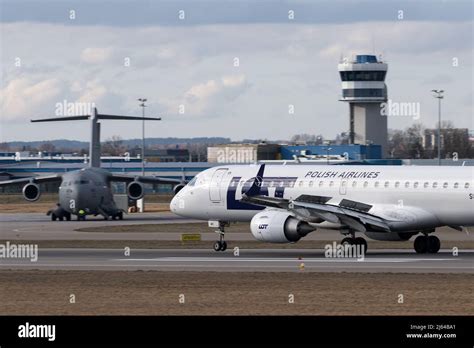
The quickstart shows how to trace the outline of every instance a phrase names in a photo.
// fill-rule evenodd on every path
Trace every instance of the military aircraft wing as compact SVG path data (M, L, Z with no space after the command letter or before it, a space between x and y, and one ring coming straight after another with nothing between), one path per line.
M32 177L28 177L24 178L1 181L0 182L0 187L18 184L35 183L39 184L40 183L53 182L62 180L62 175L60 174L55 174L53 175L44 176Z
M112 174L108 177L110 181L126 182L138 181L142 183L151 184L180 184L187 183L182 179L177 179L167 178L152 176L136 176L116 174Z

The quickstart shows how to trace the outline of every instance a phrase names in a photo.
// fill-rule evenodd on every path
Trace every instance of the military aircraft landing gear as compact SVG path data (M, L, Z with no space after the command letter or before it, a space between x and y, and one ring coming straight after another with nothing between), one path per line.
M351 231L348 233L352 236L350 237L345 237L341 242L342 245L360 245L363 247L364 253L364 255L367 251L368 247L367 242L364 238L360 237L355 237L355 231Z
M421 254L426 253L436 253L440 250L440 246L441 244L439 238L435 236L421 235L416 238L414 242L414 248L416 252L417 253Z
M58 221L63 221L65 218L67 221L71 221L71 214L69 213L57 214L53 212L51 214L51 220L53 221L60 220Z
M112 215L112 219L114 220L119 219L119 220L123 220L123 212L119 211L121 212L115 213L117 214Z
M213 248L216 251L225 251L227 248L227 244L224 239L225 229L226 226L229 226L229 223L223 222L219 222L219 230L215 232L219 234L219 240L214 243Z
M58 221L56 220L62 221L65 219L68 221L72 220L71 219L71 214L62 208L58 202L56 205L56 208L52 209L49 210L46 214L46 215L51 216L51 220L54 221Z

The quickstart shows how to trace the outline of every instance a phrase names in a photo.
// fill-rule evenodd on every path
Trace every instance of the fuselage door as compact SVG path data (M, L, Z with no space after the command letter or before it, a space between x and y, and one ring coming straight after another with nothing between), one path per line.
M221 202L221 183L225 173L227 172L227 168L219 168L214 172L209 188L209 192L210 200L213 202Z

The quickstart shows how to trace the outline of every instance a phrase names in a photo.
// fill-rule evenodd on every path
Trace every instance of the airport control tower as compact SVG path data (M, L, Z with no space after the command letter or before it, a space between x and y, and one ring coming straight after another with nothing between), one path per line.
M362 145L373 144L381 145L382 149L382 156L386 157L387 139L387 117L381 115L380 103L387 101L387 88L384 82L388 66L380 60L374 55L358 55L353 59L344 58L338 66L338 68L342 82L342 96L340 100L349 103L350 119L350 125L349 140L350 144L358 144Z

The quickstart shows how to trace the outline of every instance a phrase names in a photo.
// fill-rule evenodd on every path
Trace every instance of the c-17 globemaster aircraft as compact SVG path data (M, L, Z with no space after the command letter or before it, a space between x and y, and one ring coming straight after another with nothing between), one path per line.
M112 218L123 219L123 211L116 206L113 197L111 182L115 181L128 183L127 190L128 197L135 200L142 198L144 194L143 184L175 184L174 191L179 191L185 184L184 178L181 180L156 177L117 175L100 168L100 124L97 120L162 120L158 118L126 116L99 114L94 107L91 115L83 115L34 120L31 122L41 122L85 120L89 119L91 124L91 136L89 158L89 167L61 174L9 180L0 182L0 187L10 185L25 184L22 191L25 199L29 201L35 201L39 199L41 194L39 184L49 182L61 182L59 189L59 202L56 208L48 211L53 221L66 219L71 221L71 215L76 215L78 220L85 220L86 215L102 215L105 219Z
M171 211L182 216L209 221L209 225L219 227L220 240L214 244L214 251L226 250L227 245L224 239L224 229L230 222L249 221L251 232L257 240L274 243L294 243L318 228L337 229L346 236L341 243L360 245L367 249L365 238L354 236L359 231L373 240L405 241L416 235L420 234L414 241L414 248L417 253L437 253L440 248L440 240L432 234L437 227L448 226L459 231L474 224L474 167L460 166L447 167L419 166L379 166L347 165L328 166L312 165L262 165L258 168L254 165L234 165L214 167L201 172L176 194L170 205Z

